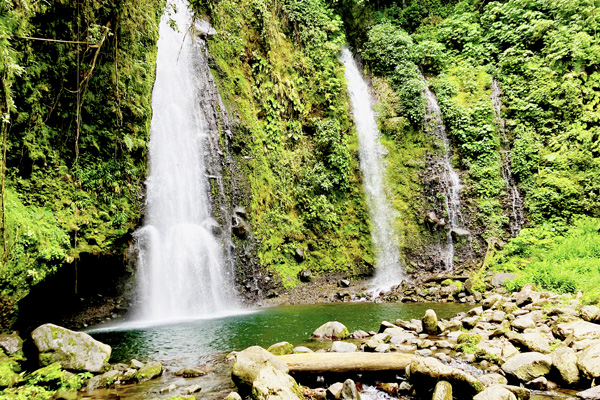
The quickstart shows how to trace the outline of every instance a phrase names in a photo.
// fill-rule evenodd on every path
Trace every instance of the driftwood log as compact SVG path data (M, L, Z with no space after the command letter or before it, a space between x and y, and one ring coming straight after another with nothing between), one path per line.
M279 358L287 364L291 373L297 372L326 373L365 372L375 372L404 371L411 361L414 356L412 354L398 353L371 353L355 352L353 353L308 353L294 354L279 356Z

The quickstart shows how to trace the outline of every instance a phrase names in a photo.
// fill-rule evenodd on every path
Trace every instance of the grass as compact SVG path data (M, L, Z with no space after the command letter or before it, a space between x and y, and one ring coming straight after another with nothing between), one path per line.
M541 288L561 293L573 293L580 289L584 292L583 301L587 303L600 303L600 218L580 217L571 228L563 230L559 227L548 224L522 230L518 237L511 240L494 259L492 269L517 273L517 278L508 284L508 290L518 290L525 284L531 282Z

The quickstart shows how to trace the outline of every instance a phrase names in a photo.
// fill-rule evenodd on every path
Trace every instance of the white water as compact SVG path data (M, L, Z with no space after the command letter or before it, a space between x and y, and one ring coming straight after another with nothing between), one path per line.
M349 49L344 47L339 58L345 66L345 75L359 141L359 153L360 163L371 223L371 235L375 246L376 258L375 264L376 272L373 283L379 290L388 289L406 279L401 263L397 244L394 239L393 222L396 217L396 213L389 203L384 190L384 161L382 157L384 149L379 140L379 133L371 102L371 93Z
M436 98L429 88L425 80L426 114L426 122L425 129L437 137L442 140L445 149L442 161L445 173L441 178L445 192L445 204L448 216L447 221L447 225L448 229L445 249L443 251L445 266L447 270L453 269L455 248L452 233L466 234L465 230L461 228L460 199L460 191L462 187L458 173L454 170L451 164L451 149L450 144L442 118L441 111Z
M508 196L511 202L512 212L510 218L510 229L511 237L516 237L520 231L524 223L523 202L516 183L512 175L511 166L511 154L510 150L501 151L502 163L502 168L501 172L503 178L506 182ZM506 133L506 120L501 116L502 94L498 81L493 78L491 89L491 97L496 123L503 136L504 142L508 146L509 142Z
M211 217L211 210L208 181L205 175L204 154L206 150L204 144L207 135L200 105L199 89L203 83L199 81L197 70L199 59L198 44L193 42L191 34L184 35L193 20L186 1L176 0L169 3L176 6L177 13L163 16L160 27L156 77L152 100L153 113L149 146L149 173L146 184L147 190L145 225L134 234L138 253L137 268L138 301L134 314L135 319L153 321L177 320L199 317L235 308L235 292L229 280L224 261L222 247L210 231L215 222ZM177 22L178 32L167 24L169 17Z

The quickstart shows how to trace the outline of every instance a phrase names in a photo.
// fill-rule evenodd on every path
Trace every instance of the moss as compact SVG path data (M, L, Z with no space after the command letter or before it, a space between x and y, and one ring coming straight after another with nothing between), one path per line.
M476 334L470 334L464 333L466 334L462 334L457 337L457 344L477 345L482 339L480 335Z

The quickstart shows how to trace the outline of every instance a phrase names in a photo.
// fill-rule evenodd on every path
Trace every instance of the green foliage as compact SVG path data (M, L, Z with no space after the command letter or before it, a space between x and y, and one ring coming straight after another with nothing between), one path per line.
M495 257L493 263L493 269L517 273L518 277L512 281L507 281L506 285L509 290L518 290L526 283L532 282L542 288L562 293L572 293L578 290L584 290L584 301L596 303L600 300L600 237L598 230L600 226L600 220L595 218L584 217L577 219L573 227L566 229L555 224L543 224L535 228L523 229L518 236L510 241Z

